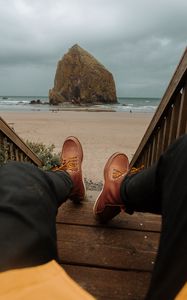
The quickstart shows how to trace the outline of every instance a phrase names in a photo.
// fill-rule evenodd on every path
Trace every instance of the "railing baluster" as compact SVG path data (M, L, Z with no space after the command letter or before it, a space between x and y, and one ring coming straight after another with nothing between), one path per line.
M158 128L157 131L156 131L154 139L155 139L155 144L154 148L153 159L152 163L155 163L157 160L158 146L158 141L159 137L158 132Z
M152 147L153 147L152 143L149 144L148 155L148 166L152 165L151 164L152 154Z
M161 130L160 126L158 126L157 133L157 147L156 152L155 161L157 161L160 155L160 141L162 137L161 136Z
M152 147L151 160L151 166L154 162L154 157L156 150L156 141L155 136L153 136Z
M14 144L10 143L10 160L14 160L14 152L13 145Z
M179 115L177 130L177 137L178 137L185 133L186 131L187 115L187 84L185 84L185 86L183 88L181 99L181 101Z
M169 134L169 138L168 143L171 144L176 138L177 134L177 130L178 118L180 109L181 97L181 93L179 92L175 99L175 100L172 107L171 122L170 130Z
M171 124L172 108L173 107L170 107L168 113L167 111L167 116L165 120L165 128L164 137L163 146L164 144L163 148L164 150L167 149L167 148L169 144L169 136Z
M148 164L148 149L147 148L144 150L145 154L144 167L147 168Z
M19 161L19 152L17 147L15 151L16 161Z

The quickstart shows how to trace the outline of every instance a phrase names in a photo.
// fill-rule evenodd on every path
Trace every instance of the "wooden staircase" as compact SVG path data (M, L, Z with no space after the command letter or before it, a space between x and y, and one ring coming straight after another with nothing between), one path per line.
M149 284L157 250L159 240L161 223L161 218L156 215L136 213L131 216L124 213L119 215L106 226L98 224L94 218L92 212L93 203L97 196L98 192L88 190L88 200L81 205L77 206L68 201L60 207L57 218L57 234L60 263L70 276L76 280L79 284L93 295L99 300L136 300L143 299L147 291ZM131 162L131 166L139 167L143 165L147 168L157 161L159 157L174 140L183 134L187 132L187 49L186 49L157 110ZM0 120L0 146L6 149L5 160L29 161L41 167L42 163L37 157L5 122L1 117Z

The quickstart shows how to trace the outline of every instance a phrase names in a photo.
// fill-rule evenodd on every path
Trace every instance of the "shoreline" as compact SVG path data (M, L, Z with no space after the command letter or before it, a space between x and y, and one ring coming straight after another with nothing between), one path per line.
M50 105L50 107L45 107L45 105L43 110L43 106L29 105L27 106L19 107L19 109L16 108L18 107L11 109L10 107L6 108L4 107L0 107L1 109L1 113L13 113L36 112L61 112L65 111L84 112L117 112L126 113L145 114L152 114L154 113L156 109L153 111L146 111L136 110L128 108L128 110L122 110L115 108L111 108L89 107L63 107L57 108L55 105L53 109ZM124 107L126 106L121 106Z
M139 115L144 114L149 114L153 115L155 113L156 109L153 111L143 111L139 110L139 111L131 109L125 111L113 109L113 108L87 107L65 107L57 108L57 106L53 106L55 107L53 108L42 109L41 107L37 107L36 105L31 105L33 106L28 108L30 109L21 109L19 108L18 110L14 108L15 109L10 109L10 107L7 109L1 109L0 111L1 115L3 113L21 113L19 114L25 113L42 112L40 113L61 112L67 112L65 111L72 112L112 112L128 114L131 113Z
M77 136L82 144L84 152L83 172L88 181L99 182L103 179L103 168L108 158L115 152L122 152L126 153L130 160L135 152L144 134L147 127L152 119L153 113L149 113L135 112L131 113L127 112L96 111L70 111L65 110L56 112L48 111L29 111L13 112L1 111L1 117L14 128L15 132L24 140L27 139L34 142L41 142L47 145L54 144L56 153L60 153L63 142L67 136Z
M97 103L99 102L91 103L82 103L76 105L69 102L57 105L50 105L48 98L41 99L41 97L34 96L32 97L13 97L9 99L3 100L0 99L0 111L18 111L16 112L25 111L97 111L103 111L132 112L144 112L153 113L157 108L159 103L159 99L155 98L144 98L122 97L118 98L116 103Z

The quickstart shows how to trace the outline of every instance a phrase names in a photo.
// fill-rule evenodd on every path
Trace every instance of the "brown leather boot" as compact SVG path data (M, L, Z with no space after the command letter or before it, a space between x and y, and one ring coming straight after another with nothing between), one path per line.
M62 147L61 158L61 166L52 170L65 171L70 175L73 183L73 188L68 198L72 200L76 203L80 203L81 201L85 199L85 188L82 174L82 170L83 152L81 144L77 138L73 136L67 137Z
M120 195L120 187L123 180L125 176L129 170L129 163L128 159L126 155L122 153L114 153L109 159L106 164L104 170L104 185L102 190L95 202L93 210L94 214L99 220L101 222L107 222L118 214L120 213L120 211L126 209Z

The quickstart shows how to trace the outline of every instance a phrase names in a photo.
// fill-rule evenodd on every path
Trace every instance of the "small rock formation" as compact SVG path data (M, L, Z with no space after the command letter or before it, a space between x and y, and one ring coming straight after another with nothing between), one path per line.
M41 100L39 99L35 100L31 100L30 103L31 104L42 104Z
M70 49L58 63L54 83L54 88L49 90L49 100L50 104L57 105L64 102L69 102L77 104L85 103L116 103L117 101L115 85L113 77L111 73L89 53L76 44Z

